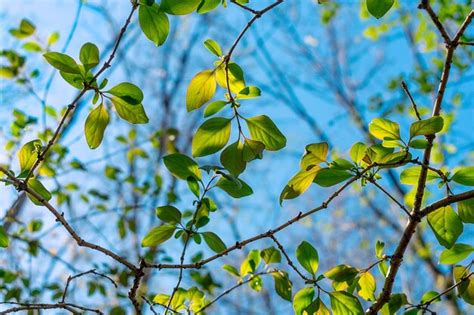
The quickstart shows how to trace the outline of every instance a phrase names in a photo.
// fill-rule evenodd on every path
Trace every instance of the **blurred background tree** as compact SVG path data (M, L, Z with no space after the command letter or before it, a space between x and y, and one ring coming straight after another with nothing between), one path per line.
M271 246L284 248L290 262L298 260L293 253L304 239L318 250L320 273L343 263L363 270L378 261L371 271L377 282L377 290L360 299L365 310L381 292L390 259L374 256L374 245L384 243L386 256L394 251L406 226L407 214L375 185L352 185L324 211L306 217L271 239L263 238L197 269L147 268L146 264L160 263L179 264L184 240L172 238L162 245L142 248L142 240L151 228L160 224L155 208L170 204L192 215L194 198L187 184L168 173L162 157L178 152L191 156L193 137L204 119L201 111L186 112L186 90L195 73L211 68L215 58L202 44L211 37L227 53L246 24L274 1L232 1L215 9L205 14L176 15L168 11L169 33L165 42L162 35L146 32L145 12L132 12L129 25L125 22L133 5L127 1L45 1L37 2L17 1L14 5L2 0L2 55L0 165L20 173L17 155L25 143L38 138L47 145L77 91L41 55L50 51L66 53L77 60L83 43L91 42L98 46L102 62L116 50L110 69L104 68L108 89L125 81L141 88L148 124L131 124L115 114L109 104L110 122L101 145L92 152L84 136L84 124L93 106L94 93L85 94L75 105L74 114L67 116L58 138L39 168L39 178L52 194L51 202L80 238L112 251L133 265L132 269L101 253L81 246L45 208L34 205L23 192L6 185L0 187L1 236L9 246L0 251L0 285L1 309L43 303L71 303L73 311L102 311L110 314L163 312L169 301L156 294L181 294L175 289L197 287L209 300L220 299L205 309L209 314L291 314L294 306L276 293L270 276L256 279L231 291L237 279L221 268L224 264L238 266L258 251ZM445 61L444 35L433 22L439 18L443 29L452 38L472 10L472 1L439 1L420 11L417 1L395 1L384 18L376 19L365 1L280 1L250 26L231 55L244 71L246 84L260 87L261 95L257 100L243 100L239 112L245 117L268 114L286 137L286 147L276 152L265 151L263 160L252 161L240 177L254 189L252 195L236 199L220 191L210 190L208 195L218 206L204 230L216 233L227 246L266 231L321 203L337 189L313 186L301 197L278 204L280 193L296 172L306 144L328 142L331 160L348 155L353 143L361 141L370 146L380 142L369 129L369 122L378 116L398 122L404 136L417 118L412 105L414 101L422 118L430 117ZM455 295L452 264L439 264L442 248L425 219L417 228L397 277L393 292L406 294L392 299L389 314L418 304L443 314L472 313L473 307ZM468 26L455 53L442 108L444 128L432 147L432 163L444 172L473 164L473 50L474 30ZM378 182L409 209L413 207L416 185L401 181L399 169L388 170ZM212 241L193 239L184 262L196 262L213 255ZM466 223L457 244L465 244L463 265L472 266L472 225ZM289 266L284 256L279 266L288 273L295 293L305 286L305 281ZM444 197L446 190L435 183L427 188L426 204ZM200 165L220 165L219 153L198 159ZM438 303L422 304L446 290ZM225 99L223 88L214 99ZM152 4L144 0L139 8ZM330 283L321 286L329 291Z

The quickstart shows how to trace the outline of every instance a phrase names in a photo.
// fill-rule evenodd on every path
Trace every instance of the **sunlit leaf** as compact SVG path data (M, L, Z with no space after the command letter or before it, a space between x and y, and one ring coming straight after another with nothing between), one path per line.
M206 121L199 127L194 136L192 142L192 156L199 157L209 155L219 151L226 145L229 139L231 130L231 119L222 118L218 117L219 118L211 118Z
M169 21L167 16L160 8L158 4L154 3L152 6L140 5L139 10L139 21L140 27L145 36L154 43L158 46L162 45L166 40L169 33L170 28Z
M449 249L445 249L441 254L440 259L440 263L443 264L455 264L463 260L469 256L474 250L474 246L466 244L463 244L459 243L461 244L456 244L452 247Z
M176 228L175 225L169 224L163 224L165 225L158 226L150 230L146 235L142 241L142 247L146 247L157 246L161 244L171 238Z
M447 248L451 248L454 244L463 231L463 225L461 220L451 206L446 206L435 211L427 215L428 222L436 237L439 243L443 246Z
M106 128L109 123L110 118L108 113L104 105L101 104L91 111L86 119L85 124L85 135L88 146L92 149L99 147L103 139L104 133Z
M194 160L187 156L179 153L176 153L165 156L163 159L165 165L170 172L177 177L185 180L191 176L197 179L201 179L201 172L198 165Z
M299 244L296 250L296 256L298 261L308 272L314 276L318 270L319 262L319 258L317 250L309 243L304 241Z
M219 253L225 250L226 246L224 242L220 239L218 235L212 232L203 232L202 235L203 236L206 243L213 252Z
M207 102L214 96L216 89L216 82L215 75L213 70L206 70L199 73L193 77L188 87L186 97L186 107L188 112L199 108Z
M250 133L253 140L261 141L265 146L265 150L274 151L282 149L286 144L286 138L280 131L270 118L264 115L263 115L245 119Z

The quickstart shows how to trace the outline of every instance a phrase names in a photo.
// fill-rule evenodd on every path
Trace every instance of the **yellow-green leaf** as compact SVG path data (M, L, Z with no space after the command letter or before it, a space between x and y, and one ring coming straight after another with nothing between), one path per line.
M216 80L215 76L214 71L210 70L205 70L200 72L193 77L188 87L186 97L186 107L188 112L199 108L207 102L214 96L216 89Z
M86 119L85 124L85 135L88 146L92 149L97 148L102 142L105 130L109 122L109 115L104 105L101 104L91 111Z

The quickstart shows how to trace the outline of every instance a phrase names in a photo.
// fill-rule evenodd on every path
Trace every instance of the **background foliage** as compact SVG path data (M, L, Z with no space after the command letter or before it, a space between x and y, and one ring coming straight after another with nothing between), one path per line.
M0 228L0 286L2 311L42 310L120 314L126 313L315 314L407 313L470 313L474 299L474 277L472 273L473 202L472 107L473 14L471 1L320 1L261 1L163 0L160 4L149 1L20 2L15 8L3 2L2 56L0 165L2 224Z

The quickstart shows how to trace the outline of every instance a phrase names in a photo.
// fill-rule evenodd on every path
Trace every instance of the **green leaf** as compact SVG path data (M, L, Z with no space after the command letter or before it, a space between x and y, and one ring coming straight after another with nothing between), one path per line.
M116 97L131 105L135 105L140 104L143 100L143 93L139 87L131 83L123 82L104 92L115 96Z
M241 198L253 194L253 191L250 186L248 186L245 182L240 179L235 179L239 182L238 183L230 180L225 177L221 177L217 183L218 184L215 185L223 190L228 194L234 198Z
M417 185L420 176L421 170L421 166L412 166L414 167L410 167L403 170L400 175L400 179L403 184L412 185ZM439 179L439 175L435 172L431 170L428 170L427 175L427 182L430 182L436 179Z
M347 265L342 264L334 267L324 273L325 277L337 282L352 282L353 279L357 276L358 272L359 271L355 268Z
M220 101L215 101L208 104L205 109L204 112L204 117L208 117L213 115L222 110L228 103L229 102L225 101L219 100Z
M188 112L199 108L207 102L214 96L216 89L216 80L215 76L214 71L210 70L205 70L200 72L193 77L188 87L186 97L186 107Z
M195 157L199 157L209 155L219 151L226 145L229 139L231 130L231 119L222 118L218 117L219 118L211 118L205 121L198 129L192 140L192 155Z
M318 270L319 262L319 258L317 250L309 243L304 241L299 244L296 250L296 256L298 261L301 265L305 269L314 276Z
M474 223L474 198L470 198L470 199L465 200L457 203L458 207L458 213L461 220L466 223Z
M230 173L236 177L244 171L246 167L246 163L243 159L243 143L237 141L229 146L221 152L220 159L221 163Z
M275 290L278 295L284 299L288 301L291 301L292 297L292 283L289 279L287 273L279 270L279 271L272 273L272 274L274 281Z
M258 87L254 86L248 86L243 89L237 94L237 98L242 99L248 99L257 97L261 96L261 91Z
M416 149L426 149L428 146L428 141L424 139L414 139L409 142L409 146Z
M167 13L168 13L172 15L185 15L190 13L197 9L202 0L162 0L160 6L161 9Z
M375 299L376 282L374 277L369 271L362 273L358 281L358 294L364 299L368 301L374 301Z
M281 261L281 254L279 250L272 246L273 247L269 247L261 251L260 255L267 265L268 265L272 263L280 263Z
M261 141L265 146L265 150L274 151L282 149L286 144L286 138L280 131L270 118L264 115L256 116L251 118L245 119L250 133L253 140Z
M181 220L182 214L176 207L168 205L167 206L163 206L159 207L156 208L156 214L158 218L164 222L169 223L174 225L175 224L179 223Z
M145 36L150 40L157 46L162 45L166 40L169 33L170 27L169 21L167 16L160 8L158 4L154 3L152 6L140 5L139 10L139 21L140 27Z
M360 315L364 314L362 307L358 299L352 295L347 292L341 291L337 291L335 292L329 293L331 305L332 310L334 315Z
M149 120L142 104L131 105L120 98L116 97L112 97L111 100L114 106L119 117L125 120L130 123L135 124L143 124L148 123Z
M288 183L284 188L280 195L280 205L284 200L293 199L297 197L306 191L312 183L315 178L320 170L320 166L314 166L308 170L303 170L299 171L296 175L292 177Z
M85 135L88 146L92 149L96 149L101 143L103 139L104 133L106 128L109 123L109 115L104 105L101 104L91 111L86 119L85 124Z
M197 13L202 14L207 13L215 9L221 2L221 0L202 0L202 1L197 9Z
M328 150L328 144L325 142L310 144L305 147L305 153L300 163L301 169L306 169L310 166L315 165L326 162L327 158Z
M81 73L80 69L75 60L71 57L65 54L56 52L48 52L43 55L47 62L55 68L63 72L73 74L81 74Z
M220 239L218 235L212 232L203 232L202 235L204 238L204 240L211 250L215 252L215 253L219 253L225 250L226 250L226 246L224 242Z
M399 125L392 121L382 118L376 118L370 122L369 127L369 132L376 138L382 140L388 139L389 140L400 140L400 134Z
M376 257L380 259L381 258L383 257L383 251L385 244L385 243L378 240L377 241L375 247L375 251Z
M243 276L247 275L249 273L254 273L257 269L260 264L261 260L260 254L259 250L251 250L248 254L246 258L242 263L240 267L240 275Z
M350 156L352 160L356 163L360 163L364 157L365 155L365 151L367 150L367 146L363 143L361 142L357 142L351 147L350 152Z
M454 173L454 174L451 179L452 180L460 184L467 186L474 186L474 166L469 166L465 167L462 167Z
M43 201L49 201L52 197L51 193L47 190L41 182L35 178L30 178L28 182L28 188L32 189L35 192L43 199L39 201L35 196L34 198L31 194L27 194L30 200L36 205L42 206L43 205Z
M21 39L26 38L34 34L34 33L36 29L35 25L30 21L26 19L22 19L21 21L18 29L11 29L9 30L10 34L17 38Z
M455 244L452 248L443 250L440 257L440 263L449 265L458 263L466 258L474 251L474 247L470 245L461 243L459 244Z
M307 307L305 311L306 311L305 315L331 315L330 311L320 298L317 298Z
M418 121L412 124L410 128L410 139L416 136L422 135L429 136L427 135L432 135L442 130L443 128L444 122L443 118L439 116L435 116L425 120Z
M382 314L396 314L396 313L403 305L407 304L407 298L405 294L397 293L396 294L392 294L388 303L384 305L384 306L381 311L382 311Z
M425 292L422 297L420 303L421 301L421 304L427 303L426 302L431 300L436 297L437 297L436 299L430 302L430 304L433 303L440 302L441 300L439 296L439 293L435 291L427 291L429 292Z
M87 43L86 43L81 47L80 52L79 58L86 70L88 70L94 67L98 64L99 64L99 50L95 44L89 42Z
M464 266L456 265L453 270L454 282L457 283L464 279L465 279L461 284L457 286L458 295L466 302L474 306L474 275L469 276L469 278L466 278L470 271Z
M296 293L293 299L293 307L295 315L299 315L308 314L307 312L304 312L307 307L311 305L314 295L314 288L310 287L307 287L302 289Z
M325 187L329 187L335 185L344 181L352 177L352 174L346 171L342 170L332 169L328 168L324 168L319 170L319 171L316 175L314 182L320 186Z
M195 177L191 176L190 176L186 179L188 186L188 187L193 194L197 197L199 198L200 194L200 188L199 183Z
M36 42L32 41L30 42L28 42L22 45L22 48L29 52L39 52L43 51L42 47Z
M160 226L155 227L149 231L142 241L141 247L148 247L157 246L161 244L171 238L176 228L175 225L169 224L165 224Z
M237 269L234 267L230 265L229 265L226 264L221 267L230 274L238 278L240 278L240 275Z
M394 0L366 0L366 2L367 8L370 14L376 18L379 19L385 15L390 9L393 5L394 4Z
M451 248L455 243L458 237L462 234L463 230L463 225L461 220L451 206L446 206L435 211L427 215L428 222L436 237L439 243L443 246L447 248Z
M9 246L10 242L8 235L5 230L3 226L0 226L0 247L5 248L7 248Z
M179 153L174 153L169 155L168 155L163 158L164 163L168 170L175 176L181 179L187 180L186 179L191 176L199 180L202 178L201 172L198 165L194 160L187 156Z
M225 63L218 61L219 65L216 70L216 81L223 89L227 90L227 75L228 72L229 81L228 79L230 89L232 93L237 93L244 89L245 87L244 73L240 66L233 62L228 63L228 70L226 74Z
M60 74L63 79L72 86L80 90L84 87L84 80L82 76L83 75L77 74L66 73L62 71L60 71Z
M262 142L253 140L246 138L244 142L243 151L243 159L246 163L255 159L261 159L263 156L263 152L265 148L265 146Z
M222 56L222 50L219 44L215 41L211 39L207 39L204 43L204 46L212 53L218 57ZM219 2L219 0L216 1Z
M25 143L18 153L19 162L20 166L21 172L28 172L34 164L42 147L42 144L40 140L35 140Z
M250 280L249 285L252 289L258 292L259 292L262 290L262 286L263 284L260 276L259 276L253 275L255 276L251 276Z

